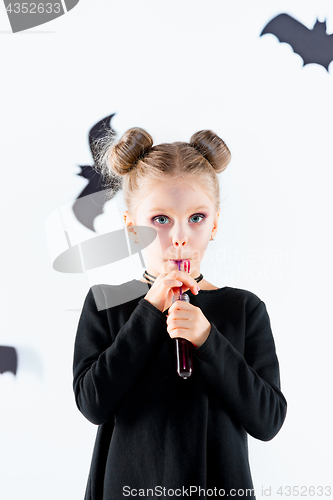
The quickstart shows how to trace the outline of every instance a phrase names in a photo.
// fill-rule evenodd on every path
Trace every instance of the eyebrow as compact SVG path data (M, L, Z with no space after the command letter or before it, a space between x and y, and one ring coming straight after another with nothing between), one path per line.
M167 211L171 212L174 210L171 208L162 208L164 209L158 208L153 208L149 210L148 213L153 212L167 212ZM197 208L190 211L193 211L198 210L203 208L205 209L209 209L209 207L205 205L201 205L197 207L195 207Z

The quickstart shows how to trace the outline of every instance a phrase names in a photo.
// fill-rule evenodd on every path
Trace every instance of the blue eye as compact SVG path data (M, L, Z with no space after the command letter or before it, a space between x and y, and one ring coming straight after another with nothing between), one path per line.
M194 223L198 223L202 221L205 217L204 215L198 214L195 214L189 218L192 219L194 217L199 217L202 219ZM164 216L159 216L155 217L151 220L156 221L159 219L169 219L168 217L163 215ZM159 223L157 224L164 225L165 225L165 223Z
M201 221L202 220L206 217L204 215L196 214L192 216L191 215L191 219L193 217L201 217L201 219L200 221L199 221L197 222L201 222Z
M167 219L167 217L165 216L158 216L154 218L153 217L153 221L157 221L157 219L164 219L162 218ZM163 223L162 225L164 225Z

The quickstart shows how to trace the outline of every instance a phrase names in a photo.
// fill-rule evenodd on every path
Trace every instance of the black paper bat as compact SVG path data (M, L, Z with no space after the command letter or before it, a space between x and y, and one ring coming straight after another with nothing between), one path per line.
M103 208L107 200L106 189L102 182L102 178L100 174L94 170L93 166L85 166L77 165L81 168L81 172L76 174L89 180L89 182L80 194L74 203L72 209L77 219L86 227L95 232L94 221L97 216L103 213ZM89 144L95 166L97 160L94 145L95 140L101 138L110 131L115 134L115 133L111 126L110 122L114 114L112 114L101 120L90 129L89 134Z
M14 373L12 374L16 375L17 369L17 353L15 348L14 347L6 346L0 346L0 373L2 374L8 371Z
M301 23L289 15L284 13L277 16L270 21L261 32L260 36L267 34L272 34L276 36L280 42L285 42L291 45L294 52L301 56L303 60L303 67L307 64L314 63L321 65L328 71L328 67L333 58L333 34L328 35L326 31L326 20L322 22L317 21L312 29L309 29Z

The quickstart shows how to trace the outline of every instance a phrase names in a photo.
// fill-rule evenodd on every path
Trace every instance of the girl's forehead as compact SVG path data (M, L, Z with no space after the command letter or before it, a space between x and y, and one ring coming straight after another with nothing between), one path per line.
M165 197L172 196L176 196L182 193L190 195L194 195L194 193L197 193L197 196L203 196L204 194L202 187L202 183L192 178L184 176L185 178L181 177L176 180L172 181L167 180L154 183L149 191L149 197L157 197L161 196Z
M151 190L151 191L146 198L147 202L151 202L167 200L177 198L175 199L193 198L198 199L207 197L203 190L201 189L199 185L185 184L181 183L172 185L168 184L161 183Z
M157 211L179 212L186 211L197 210L201 208L210 210L213 206L211 199L201 190L199 186L195 187L190 185L178 185L166 186L161 183L141 200L139 204L138 209L141 213L145 213Z

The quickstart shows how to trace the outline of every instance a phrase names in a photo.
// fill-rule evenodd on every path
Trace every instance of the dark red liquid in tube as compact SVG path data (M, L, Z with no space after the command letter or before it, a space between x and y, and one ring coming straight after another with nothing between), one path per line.
M184 379L187 379L192 374L193 368L193 355L192 346L191 342L186 339L180 337L175 339L176 343L176 355L177 371L178 375ZM189 296L185 293L181 293L181 286L180 289L180 294L175 294L172 298L172 304L177 300L185 301L189 302ZM178 261L178 269L180 270L181 261ZM187 269L189 273L189 261L187 261Z

